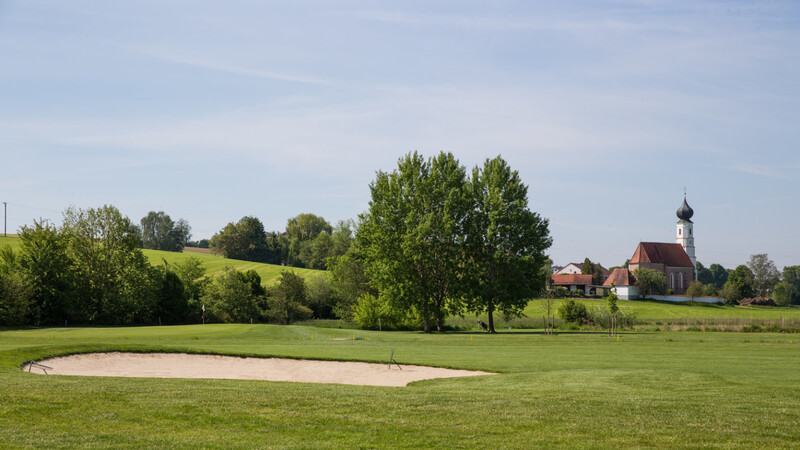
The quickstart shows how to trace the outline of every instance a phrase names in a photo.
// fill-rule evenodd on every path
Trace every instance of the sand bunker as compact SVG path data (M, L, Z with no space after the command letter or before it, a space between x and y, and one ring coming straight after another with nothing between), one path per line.
M74 355L49 359L38 362L50 368L43 369L35 364L30 367L26 364L22 370L43 374L45 370L52 375L70 375L93 376L173 378L210 378L304 382L311 383L329 383L382 386L406 386L409 382L427 379L487 375L492 373L475 371L457 370L401 364L402 370L395 365L354 362L303 360L169 353L142 354L113 352Z

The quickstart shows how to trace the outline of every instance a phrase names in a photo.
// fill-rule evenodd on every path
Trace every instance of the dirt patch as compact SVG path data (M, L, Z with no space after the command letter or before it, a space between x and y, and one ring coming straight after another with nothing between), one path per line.
M41 374L64 375L123 377L180 378L207 378L259 380L382 386L405 386L410 382L428 379L486 375L492 374L478 371L456 370L414 365L395 365L353 362L284 359L278 358L261 358L169 353L144 354L113 352L74 355L43 360L38 363L50 368L44 370L36 364L23 366L23 370Z

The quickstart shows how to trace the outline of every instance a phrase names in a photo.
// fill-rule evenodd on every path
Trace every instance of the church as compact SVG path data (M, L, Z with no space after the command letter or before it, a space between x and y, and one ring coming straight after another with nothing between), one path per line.
M696 262L692 216L694 212L684 196L683 203L676 213L678 218L675 243L645 242L640 242L631 258L627 268L616 268L605 281L604 286L609 287L614 286L619 298L624 299L634 299L639 297L638 289L635 285L634 271L639 268L645 268L655 270L664 274L667 280L667 287L674 295L684 295L690 283L696 279Z

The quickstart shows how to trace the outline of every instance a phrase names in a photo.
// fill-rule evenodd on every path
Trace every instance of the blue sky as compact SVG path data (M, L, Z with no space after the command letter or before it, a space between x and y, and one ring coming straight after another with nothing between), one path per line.
M734 267L756 253L767 253L779 266L800 264L800 4L793 1L647 1L525 2L502 1L383 2L139 1L135 2L0 0L0 201L7 201L9 232L40 217L60 222L62 210L71 205L83 208L112 204L137 223L151 209L189 220L195 238L208 238L229 222L250 214L261 218L268 230L283 230L288 218L309 211L332 221L357 217L368 206L368 185L378 170L392 170L401 156L415 149L426 155L452 151L468 168L501 154L529 186L531 208L550 220L554 244L549 253L558 265L590 258L607 266L622 264L640 240L674 242L676 215L685 187L694 217L698 261Z

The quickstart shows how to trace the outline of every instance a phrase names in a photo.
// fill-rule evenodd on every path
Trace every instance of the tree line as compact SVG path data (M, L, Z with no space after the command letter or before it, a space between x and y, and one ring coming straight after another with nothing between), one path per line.
M275 286L266 289L255 271L242 272L230 269L209 278L199 259L191 257L178 264L151 265L140 248L144 227L138 228L114 207L107 206L85 210L70 208L65 211L62 226L37 221L19 231L20 249L14 252L9 245L0 250L0 325L131 324L174 324L199 322L206 306L205 317L211 321L236 322L254 321L287 323L294 320L313 317L332 317L334 299L326 280L306 282L303 278L289 272L283 274ZM148 239L157 247L159 239ZM170 227L156 227L163 231Z

